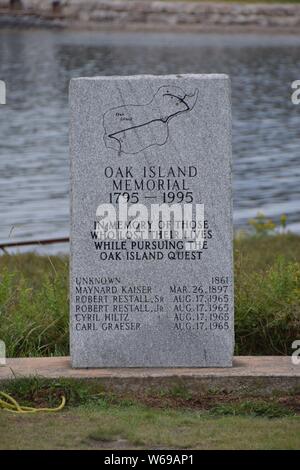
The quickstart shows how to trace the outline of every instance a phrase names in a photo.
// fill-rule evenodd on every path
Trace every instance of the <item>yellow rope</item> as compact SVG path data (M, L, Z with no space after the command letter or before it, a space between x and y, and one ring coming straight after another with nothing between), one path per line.
M63 409L66 403L66 399L65 396L62 396L61 404L58 407L54 408L36 408L18 405L20 404L12 397L6 393L1 391L0 392L0 397L1 395L4 399L0 399L0 409L3 409L10 412L17 413L25 413L48 412L55 412L59 411Z

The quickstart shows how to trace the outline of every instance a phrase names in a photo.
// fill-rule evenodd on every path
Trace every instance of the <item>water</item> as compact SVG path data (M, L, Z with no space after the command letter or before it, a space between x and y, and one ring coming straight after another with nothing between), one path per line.
M299 139L300 107L291 104L291 82L300 78L299 62L300 52L300 37L282 36L215 35L115 33L89 33L30 30L1 30L0 35L0 78L7 82L7 105L0 107L0 241L66 236L69 232L68 84L71 77L101 75L125 75L143 73L165 74L172 73L228 73L232 79L234 175L234 220L236 228L245 226L249 218L261 211L276 220L285 212L291 230L300 231L300 143Z

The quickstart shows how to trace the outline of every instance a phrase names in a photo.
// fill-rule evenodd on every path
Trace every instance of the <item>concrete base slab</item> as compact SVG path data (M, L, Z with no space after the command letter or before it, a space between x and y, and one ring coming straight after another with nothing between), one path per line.
M95 379L102 385L104 390L127 391L160 389L168 389L179 384L193 393L202 393L213 390L221 390L228 393L237 392L268 394L276 390L281 391L294 391L300 388L300 365L293 365L291 357L275 356L236 356L232 368L135 368L75 369L71 368L70 357L26 358L20 358L8 359L6 365L0 367L0 380L4 380L25 377L39 376L49 379L65 378L76 379Z

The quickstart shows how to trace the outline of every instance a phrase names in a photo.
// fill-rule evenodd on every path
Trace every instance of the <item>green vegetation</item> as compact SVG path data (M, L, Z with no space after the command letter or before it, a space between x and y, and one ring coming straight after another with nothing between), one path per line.
M252 388L244 386L244 389L225 393L223 389L215 389L212 394L210 391L194 392L179 384L174 383L163 389L159 389L151 387L136 392L133 399L131 392L121 391L110 392L106 390L103 382L96 379L83 379L65 378L53 379L33 376L31 377L17 377L13 380L7 380L1 381L1 391L5 392L13 397L23 406L46 407L52 408L57 406L61 401L62 396L66 397L67 407L94 406L107 409L112 406L129 407L140 405L151 408L170 409L185 409L201 411L216 416L234 415L249 416L257 416L275 418L300 414L299 399L299 389L295 388L287 392L279 390L271 394L265 395Z
M233 403L218 405L211 409L210 413L219 416L249 416L258 417L256 416L271 418L280 418L286 416L292 416L293 414L292 410L286 408L279 404L275 402L258 400L254 401L251 400L238 403L231 404Z
M113 394L105 391L102 384L96 380L52 379L34 377L16 379L1 382L1 389L10 394L23 405L38 407L53 407L59 405L62 394L67 397L67 407L61 412L53 414L42 413L30 415L19 415L0 410L0 428L6 430L1 436L0 449L127 449L140 448L155 449L159 448L226 449L298 449L300 432L299 399L297 392L283 392L264 397L247 396L241 397L238 392L226 394L220 390L211 395L206 393L185 394L182 388L176 386L161 392L146 391L136 393L134 398L121 392Z
M300 248L299 238L287 235L265 240L247 240L237 242L235 252L235 316L236 338L236 353L242 355L264 355L291 354L291 343L299 337L300 325L300 264L299 260Z

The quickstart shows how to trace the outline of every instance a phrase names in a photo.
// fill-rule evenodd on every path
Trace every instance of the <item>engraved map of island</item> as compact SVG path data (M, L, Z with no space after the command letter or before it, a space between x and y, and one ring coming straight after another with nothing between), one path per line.
M119 154L136 154L154 145L162 146L168 141L169 135L169 124L172 119L183 116L194 108L198 98L198 90L196 89L190 94L186 93L182 88L175 86L161 86L154 95L149 103L143 104L130 104L111 108L103 114L104 140L106 147L114 150Z

